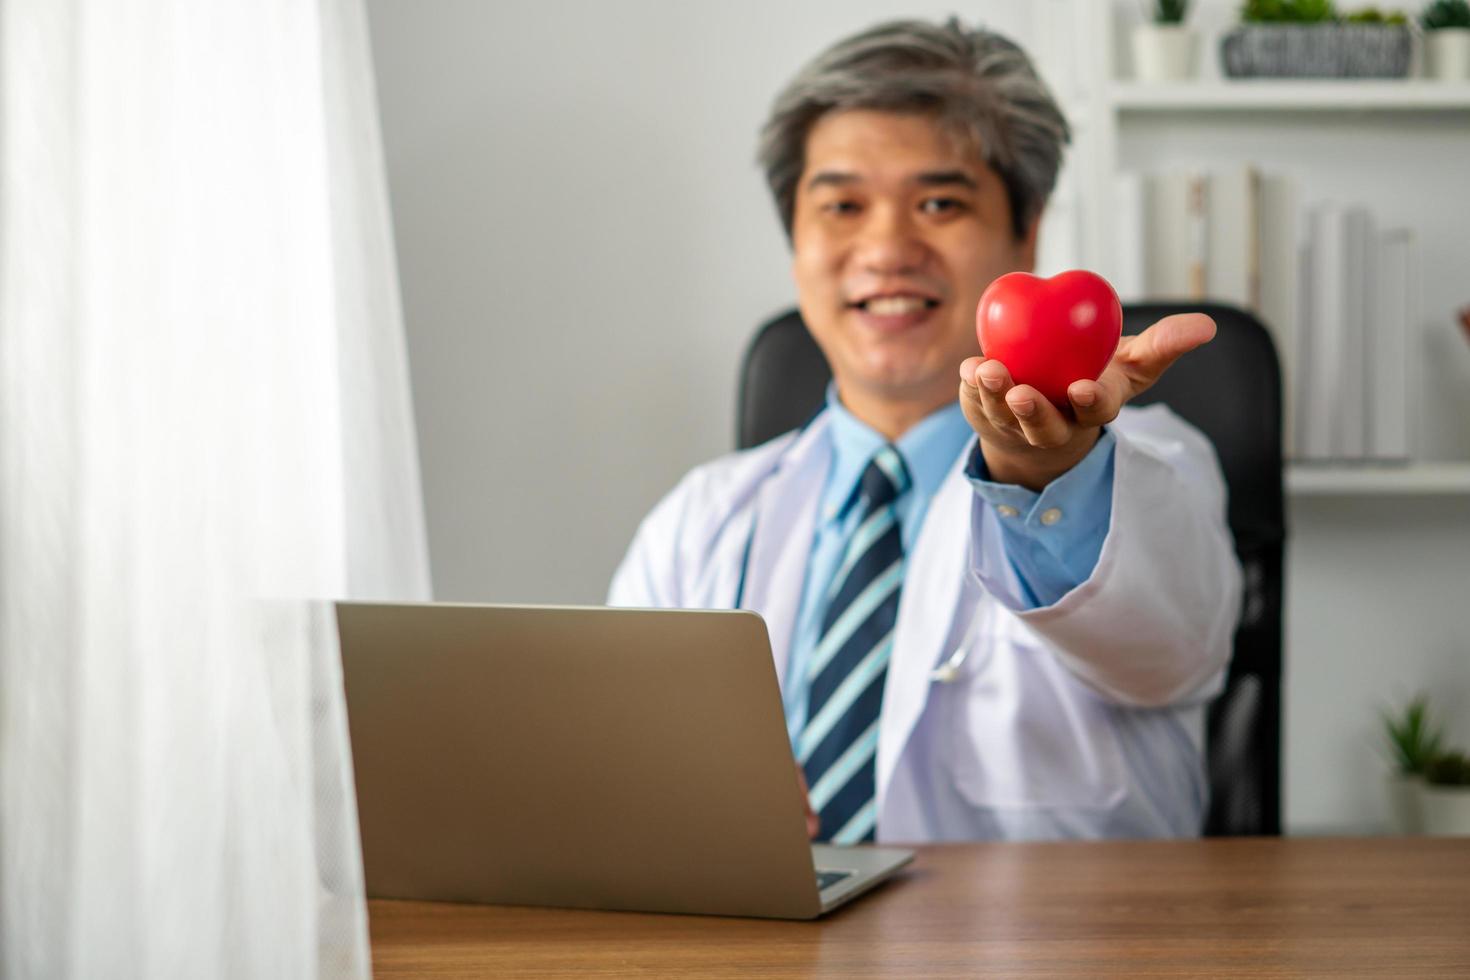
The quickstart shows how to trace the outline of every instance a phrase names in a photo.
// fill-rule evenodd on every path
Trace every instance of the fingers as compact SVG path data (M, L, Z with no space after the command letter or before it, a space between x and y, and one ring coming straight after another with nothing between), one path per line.
M1081 380L1072 383L1068 388L1067 395L1077 422L1081 426L1099 427L1114 420L1123 404L1127 394L1124 387L1105 374L1099 381Z
M1136 336L1124 338L1115 360L1131 383L1130 396L1138 393L1150 386L1181 356L1211 340L1215 336L1216 326L1212 318L1204 314L1184 313L1164 317Z
M1014 429L1018 427L1018 421L1006 402L1006 395L1014 385L1008 370L1000 361L992 359L982 359L975 371L974 381L983 413L993 426L1002 429Z
M989 425L995 429L1012 432L1020 431L1020 422L1007 402L1007 395L1014 387L1013 380L1004 365L998 359L972 358L961 367L971 367L967 381L974 387L980 411Z
M963 396L971 402L965 407L973 425L979 425L973 416L977 412L990 429L1007 434L1038 448L1055 448L1066 444L1076 433L1077 426L1034 388L1028 385L1016 385L1004 365L998 359L970 358L961 364L961 375L965 385L962 389Z
M1153 344L1157 357L1169 362L1213 339L1217 331L1216 324L1210 316L1198 313L1174 314L1164 318L1145 331L1154 333Z
M1057 448L1067 445L1076 431L1076 425L1065 417L1057 408L1036 389L1028 385L1016 385L1007 391L1004 399L1006 406L1016 420L1029 443L1035 447L1045 449Z

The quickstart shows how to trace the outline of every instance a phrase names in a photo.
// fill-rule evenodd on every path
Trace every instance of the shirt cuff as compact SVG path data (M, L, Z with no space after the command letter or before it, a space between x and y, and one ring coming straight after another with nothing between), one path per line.
M964 471L977 495L989 503L998 517L1009 562L1019 578L1023 597L1030 609L1052 604L1089 577L1097 564L1110 522L1116 436L1105 427L1093 449L1074 467L1051 482L1039 494L1022 486L992 482L977 440Z

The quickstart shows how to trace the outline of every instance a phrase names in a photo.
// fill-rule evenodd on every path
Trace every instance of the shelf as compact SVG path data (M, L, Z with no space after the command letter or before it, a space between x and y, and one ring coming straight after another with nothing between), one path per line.
M1299 496L1420 495L1449 495L1470 494L1470 463L1456 462L1425 462L1401 466L1380 465L1338 466L1295 463L1288 465L1286 472L1286 488L1289 495Z
M1470 83L1453 83L1415 79L1393 80L1308 80L1254 79L1157 85L1132 82L1116 82L1103 97L1106 104L1121 112L1214 111L1260 110L1265 111L1470 111Z

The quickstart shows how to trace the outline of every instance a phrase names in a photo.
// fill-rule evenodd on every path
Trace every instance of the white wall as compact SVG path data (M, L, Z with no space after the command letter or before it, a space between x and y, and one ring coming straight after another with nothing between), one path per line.
M794 303L785 242L754 158L757 130L778 88L811 56L847 32L899 15L941 16L945 6L828 0L821 3L525 2L371 0L369 6L409 339L436 596L445 600L598 602L640 518L689 467L733 448L736 365L757 323ZM1034 15L1021 0L972 5L972 14L1026 42Z
M1352 833L1382 829L1389 820L1382 781L1386 769L1377 711L1404 702L1417 691L1426 691L1457 745L1470 747L1470 497L1300 498L1290 501L1286 589L1284 725L1284 822L1295 832Z
M792 303L784 241L753 159L756 130L777 88L810 56L847 31L901 14L944 15L947 7L831 0L815 3L515 2L369 0L411 357L436 596L444 600L598 602L638 520L685 470L733 445L734 382L739 353L757 321ZM1297 830L1371 830L1382 818L1375 709L1382 703L1430 687L1461 741L1470 741L1470 501L1458 499L1293 500L1287 582L1286 825ZM1067 56L1088 40L1064 35L1066 0L1003 0L964 8L1033 50L1065 102L1076 91ZM1070 264L1065 184L1043 237L1044 270Z

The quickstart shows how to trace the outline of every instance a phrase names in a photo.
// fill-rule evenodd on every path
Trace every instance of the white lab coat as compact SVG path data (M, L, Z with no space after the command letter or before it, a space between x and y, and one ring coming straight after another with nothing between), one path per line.
M1241 575L1225 520L1225 489L1214 450L1205 437L1162 406L1125 409L1110 427L1117 438L1110 528L1092 576L1052 605L1026 610L1006 555L996 510L977 495L962 473L968 445L936 493L909 557L883 699L876 768L879 841L1187 836L1198 834L1206 802L1202 754L1204 708L1223 683L1240 601ZM696 468L645 518L611 585L610 605L730 609L744 578L742 607L759 613L767 623L777 674L783 681L821 494L832 456L825 412L804 430ZM971 650L951 683L936 682L930 674L963 644Z

